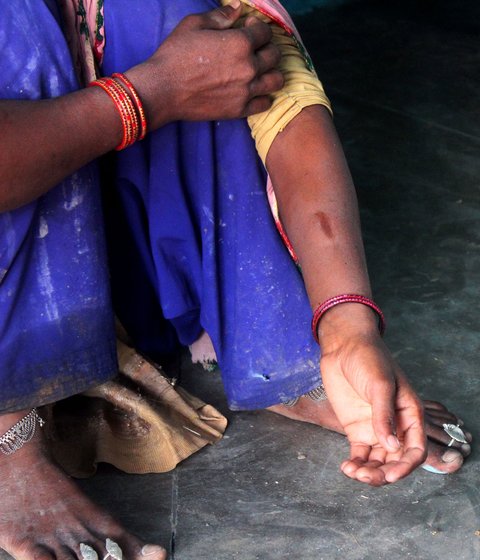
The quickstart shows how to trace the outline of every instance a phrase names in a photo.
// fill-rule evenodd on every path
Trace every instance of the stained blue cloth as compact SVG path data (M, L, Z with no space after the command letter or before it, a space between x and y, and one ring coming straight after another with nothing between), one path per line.
M265 189L266 177L245 120L215 122L175 122L161 128L142 141L118 155L108 189L115 192L116 199L108 202L111 267L115 308L140 350L153 355L168 351L178 338L182 344L191 344L204 328L213 340L229 404L232 409L262 408L307 392L319 384L319 351L310 333L311 310L301 277L277 233L268 205ZM145 0L135 3L130 0L105 0L106 46L103 74L126 70L149 57L185 15L215 8L216 2L208 0Z
M309 333L310 309L301 278L276 231L265 194L265 173L244 120L235 121L168 124L122 154L107 166L106 186L110 194L107 216L112 281L115 309L142 352L154 355L166 353L179 343L191 344L204 328L213 339L231 409L262 408L301 394L319 385L319 352ZM115 347L97 169L94 163L78 171L40 199L17 210L0 215L0 412L4 412L55 401L107 380L116 373ZM78 88L53 1L13 0L3 6L0 27L0 98L36 99L60 96ZM210 0L145 0L138 4L127 0L107 0L105 4L107 43L104 72L122 71L150 56L183 16L215 7Z
M0 412L15 410L58 400L111 378L117 370L113 324L109 289L97 167L94 163L78 171L38 200L17 210L0 214ZM2 4L0 23L0 98L31 100L56 97L78 89L68 49L60 27L54 3L49 0L49 6L38 0L11 0Z

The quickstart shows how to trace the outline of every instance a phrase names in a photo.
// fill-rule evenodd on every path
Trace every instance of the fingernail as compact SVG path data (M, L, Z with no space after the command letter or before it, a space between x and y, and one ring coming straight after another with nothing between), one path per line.
M447 472L439 470L434 467L424 464L426 465L422 465L422 468L426 471L436 474L444 475L448 474Z
M237 9L241 4L240 0L231 0L230 2L230 6L235 9Z
M446 463L450 463L454 461L458 461L460 454L456 451L452 450L448 450L442 455L441 460Z
M361 478L360 476L360 481L368 484L370 483L372 479L370 477L366 476L362 476Z
M399 449L400 447L400 443L397 437L393 435L389 435L391 436L388 436L387 441L388 445L392 448Z
M143 556L147 556L151 555L165 552L165 550L162 546L148 544L144 546L143 547L141 551L141 552Z

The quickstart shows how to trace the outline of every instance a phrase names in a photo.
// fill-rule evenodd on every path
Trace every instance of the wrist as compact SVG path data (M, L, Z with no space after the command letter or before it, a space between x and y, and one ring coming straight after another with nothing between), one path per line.
M318 337L318 341L323 353L329 353L335 351L349 340L358 339L377 341L382 338L379 329L379 319L378 315L374 309L360 303L342 303L328 310L321 318L318 323L316 332Z
M141 100L144 108L148 125L150 131L158 128L170 121L166 112L166 108L170 105L166 97L161 104L157 101L162 94L160 85L163 81L156 79L158 68L146 61L130 69L124 73L133 85Z

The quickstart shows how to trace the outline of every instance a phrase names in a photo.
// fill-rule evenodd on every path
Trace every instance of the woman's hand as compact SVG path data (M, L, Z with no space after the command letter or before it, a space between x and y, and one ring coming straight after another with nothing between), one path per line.
M280 60L280 51L271 41L272 33L268 25L253 17L248 19L242 28L232 28L242 12L239 2L238 8L227 6L204 13L184 18L149 60L131 69L126 73L136 87L146 108L150 128L154 129L168 121L177 120L213 120L237 118L264 111L272 105L269 95L283 86L283 76L276 68Z
M323 320L330 320L328 325L323 325L320 333L323 352L320 366L324 385L331 404L350 442L350 459L342 463L340 470L349 477L376 486L394 482L406 476L424 461L426 456L426 437L424 429L422 404L376 331L351 322L349 329L344 322L341 332L335 326L336 318L328 317L329 313L336 312L346 317L352 310L341 310L342 305L326 314Z

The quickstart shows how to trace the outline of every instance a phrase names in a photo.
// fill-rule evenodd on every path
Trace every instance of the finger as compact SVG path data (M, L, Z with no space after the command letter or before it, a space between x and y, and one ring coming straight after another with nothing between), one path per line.
M385 465L380 461L372 461L364 462L358 458L355 459L343 462L341 466L341 470L347 477L372 486L380 486L387 483L382 467Z
M267 95L255 97L248 102L245 109L243 116L247 117L251 115L257 114L266 111L271 107L272 103L272 99Z
M260 21L262 21L260 18L255 15L251 14L245 19L245 21L244 25L247 26L254 25Z
M249 38L250 43L255 51L266 45L271 41L272 37L272 33L271 29L269 25L255 18L249 18L246 23L244 28L242 30L245 35Z
M379 446L372 447L368 460L366 464L371 466L370 463L373 463L377 462L381 464L381 465L385 464L387 455L386 451L382 446L378 445Z
M250 86L250 93L252 98L260 96L268 95L280 90L283 86L284 82L284 78L282 73L276 70L272 70L265 73L253 80Z
M367 462L371 449L369 445L358 443L350 443L350 459L342 463L340 467L343 473L347 476L351 478L356 478L356 472Z
M380 444L389 452L395 452L399 450L401 446L399 441L395 433L395 412L394 403L396 388L395 382L386 380L377 383L374 390L375 394L372 404L372 426Z
M399 460L386 463L381 469L384 472L385 480L390 483L395 482L409 475L412 471L423 463L426 457L426 452L425 448L419 447L410 447L404 452Z
M217 8L208 12L187 18L187 22L191 22L190 25L192 28L203 29L224 30L232 27L239 18L242 12L240 0L232 0L229 5Z
M421 417L416 421L412 422L403 434L403 453L399 456L397 456L395 461L391 461L384 466L385 477L388 482L394 482L408 475L416 468L425 461L427 454L427 447L426 436Z
M272 43L270 43L265 46L257 50L255 54L257 69L258 74L262 74L278 66L280 62L281 58L281 52L279 48Z
M346 461L341 465L341 469L348 477L372 486L381 486L386 484L385 474L382 469L384 465L387 454L386 450L380 445L372 447L361 444L352 446L351 458L350 461Z

